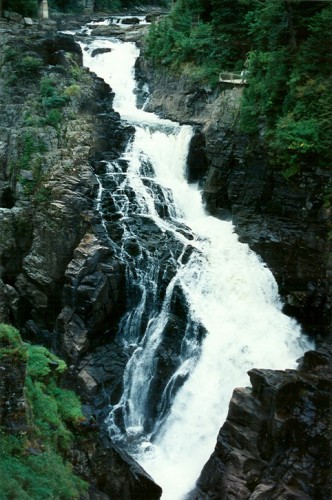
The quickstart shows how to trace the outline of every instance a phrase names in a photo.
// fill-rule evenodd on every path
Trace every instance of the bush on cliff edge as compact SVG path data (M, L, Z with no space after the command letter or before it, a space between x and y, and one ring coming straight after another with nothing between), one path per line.
M15 363L22 362L26 363L25 393L28 426L26 432L13 432L4 427L0 427L0 500L12 498L42 500L46 498L71 499L76 499L87 490L87 484L74 474L68 458L68 452L74 440L75 427L80 421L84 420L79 399L73 392L60 387L60 378L66 369L65 363L43 347L24 344L17 330L10 325L0 324L0 368L5 359L11 358L12 366L15 371Z

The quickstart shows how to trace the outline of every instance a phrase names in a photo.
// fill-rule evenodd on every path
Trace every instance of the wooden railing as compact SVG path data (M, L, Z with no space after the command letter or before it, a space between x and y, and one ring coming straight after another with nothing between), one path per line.
M219 74L219 82L224 82L243 85L247 83L247 73L248 72L244 71L240 73L228 72L223 72Z

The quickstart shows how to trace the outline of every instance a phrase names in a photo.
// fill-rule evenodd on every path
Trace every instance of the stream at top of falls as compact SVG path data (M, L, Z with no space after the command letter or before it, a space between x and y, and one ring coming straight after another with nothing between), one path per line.
M135 135L121 159L109 163L101 188L112 201L114 209L124 223L121 239L124 256L130 241L136 243L146 231L147 248L139 245L127 275L128 285L133 287L135 297L121 321L119 335L130 355L124 372L122 397L111 408L107 423L113 440L128 451L163 489L163 500L180 500L193 488L201 470L214 448L218 432L226 417L230 398L235 387L248 385L247 371L253 367L276 369L294 368L296 360L309 346L296 322L283 314L276 283L270 271L246 244L240 243L231 223L214 218L205 212L198 187L186 182L186 159L193 131L189 125L183 126L136 108L134 65L139 52L135 44L114 39L99 38L82 45L85 65L106 81L115 93L113 106L123 119L135 126ZM138 219L146 222L138 228L136 240L128 223ZM167 260L162 258L161 242L167 235ZM92 58L91 53L94 48L111 49ZM156 233L159 239L153 246L151 241ZM162 293L157 290L160 283L164 286ZM102 209L99 195L98 206Z

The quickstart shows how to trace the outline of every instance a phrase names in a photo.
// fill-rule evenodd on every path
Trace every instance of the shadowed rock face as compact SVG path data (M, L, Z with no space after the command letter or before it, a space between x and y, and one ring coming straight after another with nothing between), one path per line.
M103 345L110 342L123 308L125 266L117 251L117 247L106 234L95 201L99 186L96 174L104 168L105 162L120 156L133 132L132 127L121 124L119 115L112 110L112 90L101 80L81 69L82 53L71 37L40 32L35 27L28 32L17 30L0 35L0 61L3 66L0 78L6 79L9 73L15 74L15 61L5 56L20 47L20 59L27 54L41 62L37 72L33 77L27 72L11 84L0 82L0 181L0 321L16 324L27 339L53 347L71 366L71 375L65 383L77 390L76 369L86 352L102 349ZM91 484L90 498L158 499L162 491L145 472L128 456L114 448L106 438L101 439L87 426L85 437L78 440L71 451L74 470ZM0 396L0 424L8 427L9 419L14 432L25 427L26 412L24 395L25 363L18 365L14 371L4 360ZM51 80L56 92L62 96L69 86L74 92L62 108L59 123L46 124L48 109L43 108L40 86L41 79ZM103 356L100 372L93 366L98 391L103 386L107 372L107 356ZM33 145L27 154L27 137L33 137ZM35 143L45 144L41 151L36 151ZM37 165L38 171L30 166Z
M235 389L230 403L228 416L219 433L215 450L204 467L198 480L196 489L188 496L188 500L213 499L257 499L266 500L283 498L288 499L329 499L331 474L330 463L330 448L331 432L329 428L330 398L332 385L331 348L327 346L315 351L306 352L298 370L277 371L252 369L248 372L253 388Z
M152 94L145 109L180 122L193 124L198 129L192 143L188 173L188 179L201 185L206 206L211 214L224 219L231 218L242 241L247 243L262 257L274 274L285 302L285 312L297 318L309 334L326 336L330 330L331 320L331 309L328 298L331 292L330 286L331 264L329 257L331 246L327 237L331 209L324 207L324 193L331 173L313 164L306 171L286 180L279 171L270 167L268 163L268 153L259 137L250 139L239 131L239 117L242 89L226 84L221 84L213 91L195 84L187 78L176 78L162 70L155 72L142 59L136 65L137 74L141 81L147 81Z
M187 500L214 500L322 499L329 498L330 471L329 460L331 436L328 429L331 383L331 347L326 338L330 332L329 278L331 271L328 259L330 247L327 237L330 209L324 208L323 196L329 173L313 165L293 179L287 179L268 165L267 154L258 138L251 141L239 131L238 120L242 89L221 84L214 92L197 86L185 78L174 78L162 71L155 73L144 61L140 60L136 69L141 82L148 81L151 93L147 109L168 118L195 125L197 134L191 146L188 178L201 185L207 209L214 215L221 218L232 218L241 241L246 242L261 255L277 279L280 291L285 301L285 311L299 320L307 332L314 334L322 344L318 352L306 352L298 371L250 370L249 375L253 387L235 389L230 405L227 419L219 433L215 450L198 479L196 488L188 495Z

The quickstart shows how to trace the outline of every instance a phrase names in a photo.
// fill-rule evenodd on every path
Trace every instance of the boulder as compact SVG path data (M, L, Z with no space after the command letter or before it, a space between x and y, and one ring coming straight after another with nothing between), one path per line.
M135 25L140 23L140 19L136 17L125 17L121 19L121 24L130 25Z
M91 56L94 57L98 55L111 52L112 49L108 48L97 48L95 49L91 52Z
M116 36L123 35L125 32L125 28L120 27L119 25L111 24L109 25L105 25L95 26L93 27L91 32L91 36L107 36L105 37L112 36Z

